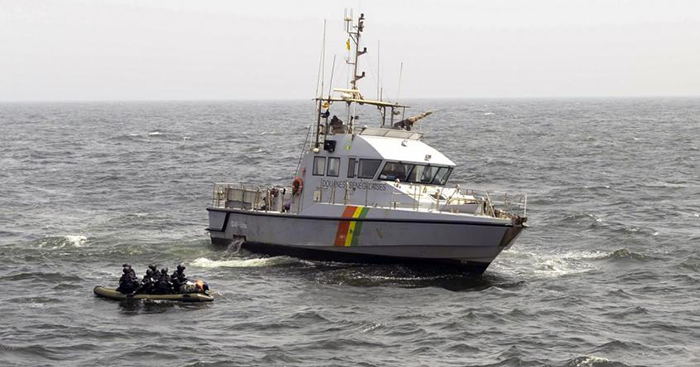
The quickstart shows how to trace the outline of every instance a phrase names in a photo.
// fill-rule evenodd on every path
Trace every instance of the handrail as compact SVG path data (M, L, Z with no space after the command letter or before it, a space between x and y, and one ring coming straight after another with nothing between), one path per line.
M498 192L456 187L442 187L435 190L434 186L412 184L408 185L395 183L391 185L393 189L390 195L386 197L386 202L376 202L368 203L367 198L367 191L364 195L364 206L394 209L407 209L415 211L429 211L449 213L468 213L499 218L525 218L527 214L527 194L514 195L503 192ZM212 207L225 207L249 210L282 210L285 203L292 202L291 189L280 186L264 187L240 183L215 183L212 202ZM351 204L346 188L342 201L336 197L337 191L332 187L326 195L319 195L323 203L330 204L346 205Z

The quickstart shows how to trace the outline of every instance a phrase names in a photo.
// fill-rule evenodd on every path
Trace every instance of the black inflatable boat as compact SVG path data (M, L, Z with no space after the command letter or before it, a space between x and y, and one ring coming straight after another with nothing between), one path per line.
M98 296L118 300L126 300L130 299L137 300L162 300L186 302L209 302L213 301L213 297L211 295L200 293L172 294L141 294L127 295L119 292L115 289L98 286L94 288L94 293Z

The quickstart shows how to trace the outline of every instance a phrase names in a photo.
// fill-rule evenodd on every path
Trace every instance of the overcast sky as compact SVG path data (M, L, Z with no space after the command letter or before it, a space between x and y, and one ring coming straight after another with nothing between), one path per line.
M337 57L334 86L345 87L343 10L353 6L356 15L364 11L366 18L364 44L370 53L361 57L361 68L368 76L359 83L366 97L375 98L379 78L387 99L415 98L671 96L700 96L700 0L650 0L620 1L610 0L368 1L281 1L87 0L0 0L0 101L65 100L168 100L305 99L314 97L321 50L324 18L327 22L326 84L329 78L334 53ZM404 63L400 92L398 91L400 62Z

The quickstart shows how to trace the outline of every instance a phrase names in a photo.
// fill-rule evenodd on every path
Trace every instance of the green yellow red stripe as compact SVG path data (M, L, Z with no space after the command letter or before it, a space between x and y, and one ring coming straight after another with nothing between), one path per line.
M345 220L339 222L334 243L335 246L357 246L359 237L360 236L363 222L361 221L351 221ZM366 207L351 206L347 206L344 210L341 218L346 218L361 219L366 217L370 209Z
M362 221L353 221L351 225L353 228L352 234L348 236L350 241L348 245L348 239L346 239L346 246L358 246L359 237L361 233L362 226L364 222ZM362 219L366 217L369 211L369 208L363 207L358 209L354 217L357 218Z
M338 227L334 243L334 246L345 246L345 241L350 224L350 221L339 221ZM346 206L341 217L342 218L351 218L355 211L357 207L353 206Z

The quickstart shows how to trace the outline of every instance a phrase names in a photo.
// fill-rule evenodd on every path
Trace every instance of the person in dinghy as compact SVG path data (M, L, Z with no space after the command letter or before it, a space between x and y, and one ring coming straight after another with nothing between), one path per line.
M193 282L188 279L184 272L186 268L184 264L180 263L170 276L166 267L159 270L153 265L149 265L145 275L139 283L135 273L130 265L126 264L123 265L123 274L119 281L119 286L116 290L120 293L127 295L144 294L162 295L167 294L187 294L196 293L209 294L209 287L207 283L199 280Z

